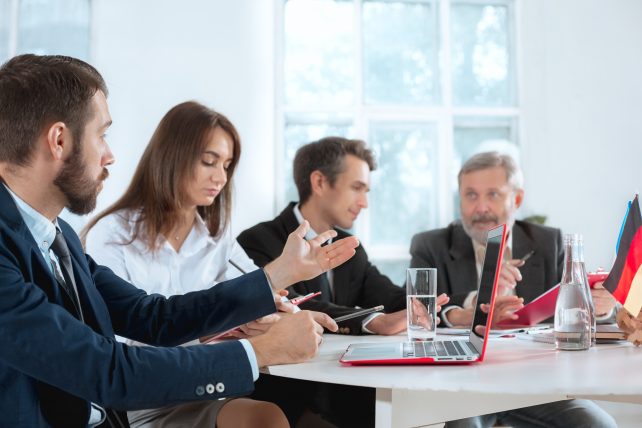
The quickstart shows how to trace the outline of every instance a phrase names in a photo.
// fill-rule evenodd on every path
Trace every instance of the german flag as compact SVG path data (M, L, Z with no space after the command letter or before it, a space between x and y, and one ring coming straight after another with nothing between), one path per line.
M642 308L642 217L637 194L630 205L620 237L616 259L609 275L603 285L627 310L632 316L636 317Z

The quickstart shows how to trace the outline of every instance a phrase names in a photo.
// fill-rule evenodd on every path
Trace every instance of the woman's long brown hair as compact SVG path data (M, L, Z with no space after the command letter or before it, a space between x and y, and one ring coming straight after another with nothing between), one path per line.
M159 235L171 231L180 220L180 213L183 206L181 195L183 195L213 131L219 127L229 135L233 143L233 158L227 170L228 181L212 205L197 207L198 212L207 226L211 236L217 236L223 232L229 223L232 201L232 179L241 151L239 135L233 124L223 115L196 102L190 101L174 106L161 120L139 162L131 182L122 197L105 210L89 221L81 233L83 240L90 229L101 219L120 210L138 210L140 214L135 225L131 240L122 243L129 244L139 238L154 252L157 248Z

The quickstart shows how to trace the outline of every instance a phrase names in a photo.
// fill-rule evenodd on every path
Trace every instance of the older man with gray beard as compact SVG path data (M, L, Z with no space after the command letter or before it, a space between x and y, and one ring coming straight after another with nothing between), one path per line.
M483 260L487 230L505 222L509 231L499 280L494 319L516 318L512 313L558 283L562 274L564 254L560 230L516 220L515 216L524 196L522 172L511 157L495 152L478 153L463 164L458 176L461 219L444 228L420 233L413 237L411 247L411 267L432 267L438 269L438 293L447 293L450 297L450 305L442 309L441 316L446 326L469 326L476 301L476 287ZM589 400L569 400L448 422L446 428L492 427L495 423L517 427L567 427L571 426L594 427L616 427L615 420ZM529 254L527 262L521 259Z

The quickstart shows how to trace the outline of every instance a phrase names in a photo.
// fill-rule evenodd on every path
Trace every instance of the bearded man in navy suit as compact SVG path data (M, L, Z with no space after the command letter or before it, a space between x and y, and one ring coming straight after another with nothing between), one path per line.
M337 325L325 314L303 311L282 318L264 334L245 340L189 347L173 346L245 323L274 312L277 306L292 310L291 304L280 305L280 290L296 282L318 276L353 256L357 240L352 238L321 247L322 242L337 235L332 231L306 242L307 223L292 234L281 258L264 268L206 290L168 298L144 293L86 256L75 232L58 216L64 207L77 214L90 213L114 159L104 135L111 122L106 100L107 89L101 76L91 65L70 57L23 55L11 59L0 68L0 288L0 425L15 427L59 427L128 426L120 411L215 399L251 393L261 366L304 361L316 354L324 327L336 331ZM162 347L129 347L115 340L116 334Z

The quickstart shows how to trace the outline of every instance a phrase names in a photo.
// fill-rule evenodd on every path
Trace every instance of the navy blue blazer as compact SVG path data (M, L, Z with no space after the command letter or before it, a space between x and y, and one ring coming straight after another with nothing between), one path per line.
M89 402L120 410L150 408L186 402L249 394L253 389L252 371L243 346L236 340L212 346L172 347L198 337L228 329L276 311L270 288L262 271L257 271L231 281L223 282L208 290L168 298L158 295L149 295L115 275L110 269L96 264L83 250L77 235L66 222L58 221L70 249L75 277L85 322L80 321L64 292L57 283L9 193L0 183L0 425L10 427L86 427L89 415ZM115 334L161 347L129 347L115 340ZM204 387L221 383L225 390Z

